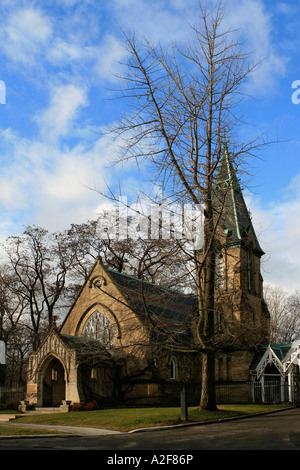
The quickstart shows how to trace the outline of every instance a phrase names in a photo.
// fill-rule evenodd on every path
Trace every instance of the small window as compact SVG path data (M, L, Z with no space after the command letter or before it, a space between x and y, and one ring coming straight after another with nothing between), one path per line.
M176 364L175 359L171 359L170 364L170 379L175 380L176 378Z
M54 369L53 367L51 374L52 381L57 381L57 369Z
M91 376L90 374L91 379L95 379L93 380L97 379L97 370L96 368L92 368L91 371Z
M224 262L223 255L222 253L218 253L216 257L216 287L220 289L224 288Z
M221 309L218 309L217 312L217 332L220 333L223 331L223 313Z

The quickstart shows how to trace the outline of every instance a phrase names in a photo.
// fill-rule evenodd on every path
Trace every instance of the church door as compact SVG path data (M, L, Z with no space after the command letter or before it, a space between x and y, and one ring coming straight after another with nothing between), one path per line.
M43 384L43 407L53 407L60 406L63 399L65 399L65 388L64 369L61 363L58 359L54 358L48 365L44 375Z

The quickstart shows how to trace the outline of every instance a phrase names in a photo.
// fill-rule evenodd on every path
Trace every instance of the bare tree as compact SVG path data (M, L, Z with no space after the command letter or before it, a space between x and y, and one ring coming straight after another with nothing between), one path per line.
M215 389L215 338L216 254L222 245L218 232L219 222L225 209L224 201L220 200L215 184L217 171L226 143L230 141L231 163L237 167L259 146L257 142L238 142L236 137L241 118L237 113L237 106L245 82L254 68L242 52L235 33L223 29L224 8L219 5L215 10L209 11L200 5L200 19L196 26L191 26L191 42L184 47L174 44L169 49L150 43L146 37L138 40L134 34L124 34L128 58L125 72L121 79L123 84L119 96L131 105L129 109L113 127L111 132L118 142L122 141L116 161L122 163L134 158L140 166L144 161L153 171L153 182L170 200L191 203L204 208L204 241L202 249L195 250L192 255L195 266L195 289L197 297L198 316L195 322L196 341L202 354L202 389L200 408L212 410L216 408Z
M4 341L7 345L10 336L13 331L18 325L21 319L26 306L26 303L22 297L22 296L15 295L12 291L15 285L15 279L6 267L2 265L0 275L0 339Z
M300 297L298 291L291 295L290 295L280 287L267 285L264 290L265 301L266 301L271 316L270 333L270 344L289 343L299 337L300 333L300 323L299 319L300 309Z
M73 256L67 248L66 241L61 234L50 234L44 229L36 227L28 227L22 236L9 237L4 244L7 257L6 275L2 277L3 287L10 295L13 301L6 313L6 317L11 322L16 322L13 318L14 308L22 318L22 323L31 331L33 348L36 349L40 342L41 335L45 334L46 329L55 321L54 308L58 315L60 308L64 311L63 307L68 306L68 292L66 284L67 276L72 267Z
M77 283L80 278L86 280L97 257L101 258L106 267L131 275L149 282L160 284L170 288L176 286L177 289L186 289L188 284L189 272L183 262L183 253L175 239L152 239L148 237L134 236L130 232L130 225L139 221L134 219L134 214L126 219L122 218L116 209L114 214L103 212L98 219L82 224L73 224L65 235L74 254L74 272L77 277ZM125 237L111 236L112 232L116 230L115 223L129 227ZM100 231L100 226L105 229Z

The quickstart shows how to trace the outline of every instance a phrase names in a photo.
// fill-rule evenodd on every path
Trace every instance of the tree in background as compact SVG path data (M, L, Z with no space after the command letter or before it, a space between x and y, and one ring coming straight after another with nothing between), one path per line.
M73 255L68 248L66 241L61 234L51 234L44 229L37 227L27 227L22 236L9 237L4 244L5 251L7 260L2 273L2 297L7 307L5 314L6 325L10 324L13 329L18 325L22 324L22 328L26 327L31 337L32 346L34 350L39 345L45 331L55 321L54 308L57 315L67 302L68 292L66 284L67 276L73 265ZM5 300L8 295L10 299L9 303ZM9 327L4 331L9 331ZM69 292L72 297L69 286Z
M65 235L74 254L74 273L81 284L88 278L91 269L97 257L100 257L106 267L154 283L170 288L186 289L189 283L189 272L185 262L188 256L184 257L176 241L170 238L164 239L152 239L148 235L138 236L130 230L130 226L134 225L138 226L139 222L135 217L134 213L125 218L120 215L118 207L113 210L109 212L105 211L101 212L97 220L81 224L73 224ZM116 230L116 224L129 229L121 236L111 236Z
M264 288L265 298L271 317L270 344L282 344L289 343L296 339L300 336L300 295L299 290L289 296L283 289L277 286L271 286L269 285Z

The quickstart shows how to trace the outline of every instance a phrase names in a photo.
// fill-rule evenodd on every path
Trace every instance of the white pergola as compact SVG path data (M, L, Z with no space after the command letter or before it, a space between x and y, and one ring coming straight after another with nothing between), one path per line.
M284 396L284 386L287 377L288 381L288 389L289 401L294 401L294 380L295 374L299 373L300 361L300 339L294 341L285 356L281 360L278 356L271 345L269 345L252 373L253 380L259 380L261 385L262 401L265 402L265 380L268 375L273 376L275 375L280 376L281 401L285 401ZM265 372L268 365L275 365L275 366L279 374L268 374Z
M295 373L299 373L300 359L300 339L293 342L291 347L284 359L283 363L285 376L286 374L288 378L289 390L289 401L293 401L294 379Z

